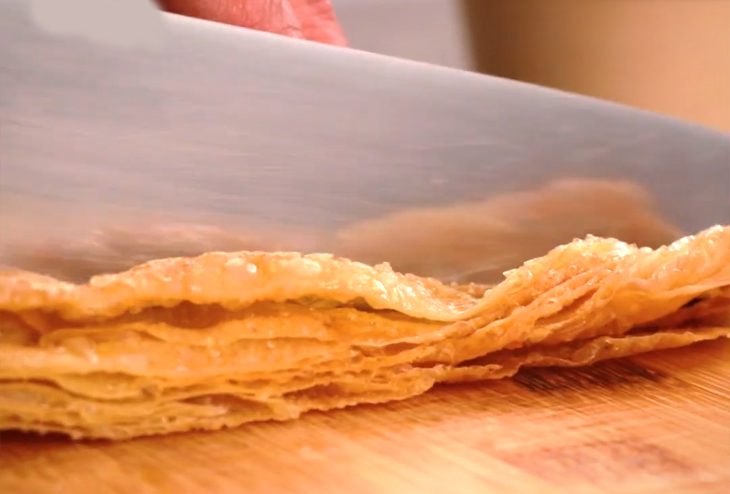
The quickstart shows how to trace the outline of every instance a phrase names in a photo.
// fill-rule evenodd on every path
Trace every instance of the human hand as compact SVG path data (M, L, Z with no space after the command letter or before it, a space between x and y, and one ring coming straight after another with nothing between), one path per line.
M330 0L157 0L161 7L167 11L193 17L280 34L286 36L342 46L347 45L346 40L336 19Z

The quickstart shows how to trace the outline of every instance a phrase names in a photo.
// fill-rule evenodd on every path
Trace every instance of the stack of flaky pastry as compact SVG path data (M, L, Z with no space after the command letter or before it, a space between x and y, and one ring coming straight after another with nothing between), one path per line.
M640 249L616 240L592 237L564 245L507 273L504 281L494 287L446 285L435 280L396 273L387 264L374 267L327 255L248 252L206 254L192 258L154 260L122 273L98 276L81 286L26 272L0 272L0 429L62 432L75 437L121 438L197 429L216 429L256 420L295 418L303 412L400 399L422 393L437 383L501 378L512 375L524 366L572 366L730 335L730 227L717 226L659 249Z

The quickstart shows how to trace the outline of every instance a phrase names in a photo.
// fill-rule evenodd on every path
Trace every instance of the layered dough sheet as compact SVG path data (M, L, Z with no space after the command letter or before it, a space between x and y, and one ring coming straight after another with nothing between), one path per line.
M512 375L525 366L573 366L730 335L730 227L717 226L658 249L640 248L609 238L588 237L559 247L509 272L498 286L448 285L432 279L394 272L388 264L371 266L324 254L244 252L212 252L197 257L154 260L125 272L94 277L86 284L72 284L29 272L0 272L0 428L63 433L76 438L124 438L199 429L219 429L257 420L290 420L309 410L325 410L406 398L425 392L436 383L496 379Z

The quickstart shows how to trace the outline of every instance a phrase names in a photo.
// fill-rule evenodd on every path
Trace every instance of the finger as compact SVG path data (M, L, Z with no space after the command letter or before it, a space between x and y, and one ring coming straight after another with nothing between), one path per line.
M337 45L345 45L346 41L338 24L329 0L158 0L161 7L168 11L183 15L270 32L296 38L302 38Z
M288 0L301 26L301 31L304 38L325 43L342 46L346 46L347 42L343 32L337 20L333 9L330 0Z
M159 0L160 4L164 10L182 15L204 19L298 38L303 38L299 21L287 0Z

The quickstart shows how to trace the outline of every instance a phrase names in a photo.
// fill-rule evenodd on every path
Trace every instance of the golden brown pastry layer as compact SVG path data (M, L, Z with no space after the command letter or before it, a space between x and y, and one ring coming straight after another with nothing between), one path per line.
M435 280L396 273L387 265L370 266L327 255L249 252L205 254L194 258L173 258L148 262L123 273L94 277L88 284L78 285L27 272L0 272L0 429L64 432L74 437L122 438L196 429L215 429L255 420L292 419L304 412L405 398L424 392L436 383L500 378L514 374L521 366L578 365L730 335L730 227L715 227L658 249L638 248L613 239L591 237L561 246L511 271L497 287L446 285Z

